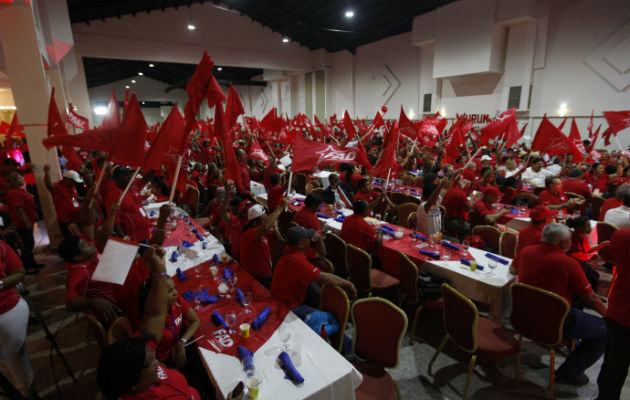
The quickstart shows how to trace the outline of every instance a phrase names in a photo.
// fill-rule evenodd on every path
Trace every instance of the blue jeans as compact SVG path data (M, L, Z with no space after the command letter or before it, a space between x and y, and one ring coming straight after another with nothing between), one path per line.
M583 374L585 370L595 363L602 355L605 349L607 336L607 328L604 319L598 316L593 315L571 307L564 324L563 331L563 339L567 340L576 339L581 339L574 351L571 352L563 364L555 371L559 375L573 377L577 377Z

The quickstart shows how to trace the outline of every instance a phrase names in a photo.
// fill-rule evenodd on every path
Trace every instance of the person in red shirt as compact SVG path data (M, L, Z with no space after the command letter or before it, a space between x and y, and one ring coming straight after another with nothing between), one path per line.
M312 193L307 195L304 201L304 206L300 210L296 212L293 218L293 222L305 228L309 229L313 229L319 233L321 233L321 226L316 214L319 209L321 204L323 203L323 199L318 195Z
M269 240L273 240L272 233L276 235L276 239L281 240L281 236L275 227L275 223L282 212L289 202L289 198L284 198L279 206L271 214L267 215L263 206L259 204L255 204L247 210L248 220L240 240L240 265L266 287L270 289L272 273L272 264Z
M148 248L144 253L144 262L152 271L152 284L145 304L143 317L139 329L140 336L136 337L121 339L103 349L98 364L96 381L99 389L106 397L127 400L156 399L177 399L200 400L201 398L197 390L189 385L184 376L176 370L168 369L158 364L155 354L156 348L162 337L164 330L164 322L167 316L168 292L166 266L163 250L154 245Z
M591 198L592 196L591 188L586 183L582 181L582 177L583 173L580 169L573 169L569 174L568 179L563 181L563 192L569 192L574 193L582 196L587 200Z
M36 262L33 255L34 245L34 226L37 217L34 197L24 189L24 179L18 172L11 172L8 176L7 206L9 207L12 223L21 239L23 243L21 250L21 257L27 274L36 274L43 265Z
M598 163L594 163L591 167L590 171L584 174L583 180L594 190L598 188L599 192L603 192L608 181L608 177L605 172L605 165Z
M242 149L237 149L237 157L241 176L241 180L242 186L238 184L237 191L241 194L246 195L250 195L250 186L251 180L249 170L247 164L247 156L246 152Z
M13 378L17 388L25 399L33 395L34 375L26 342L27 325L29 318L29 305L17 294L16 285L23 281L25 275L22 263L12 248L0 240L0 358Z
M64 172L60 181L53 184L49 175L50 167L47 163L44 167L44 182L52 197L60 230L64 237L68 237L70 234L68 227L70 223L80 224L81 220L81 211L76 188L77 184L83 184L83 180L77 171L69 170Z
M511 211L508 209L502 208L498 211L494 209L493 205L499 201L501 194L498 188L494 186L487 186L483 193L483 197L475 202L473 205L473 210L479 213L487 223L494 225L499 218Z
M442 204L445 208L445 230L450 233L459 237L465 237L470 231L470 224L466 221L468 212L470 208L470 203L468 199L466 191L464 189L467 184L466 180L462 177L458 177L455 184L446 192L442 201Z
M309 262L308 259L325 256L325 249L321 236L314 230L301 227L290 227L286 233L288 246L285 253L279 260L275 269L271 286L271 294L281 301L295 313L299 318L303 319L319 307L319 301L314 301L310 304L306 303L309 287L317 293L319 288L312 286L312 283L333 285L337 285L347 290L352 298L356 297L356 289L350 281L329 273L323 272ZM311 247L311 243L315 244L315 249Z
M569 200L563 191L563 184L561 180L553 175L545 179L545 183L546 189L542 191L538 197L538 203L546 206L551 209L562 209L567 208L571 209L582 206L584 203L584 199L574 198Z
M358 182L358 189L354 197L354 201L360 200L364 200L368 205L368 214L374 210L382 201L387 201L391 208L395 209L396 206L387 195L385 191L377 191L373 190L372 186L368 179L362 177Z
M605 215L608 210L619 207L623 205L623 199L630 191L630 185L623 185L618 187L614 197L609 198L605 200L601 207L598 221L604 221Z
M114 229L119 238L127 236L131 240L140 243L146 243L150 235L150 221L144 210L142 203L142 197L136 188L133 184L128 192L122 200ZM132 177L133 172L130 168L124 167L117 167L113 176L115 185L109 188L105 196L105 203L107 206L108 212L114 202L119 200L124 190Z
M552 222L552 218L556 213L545 206L540 205L533 208L530 212L530 217L531 221L530 225L520 231L514 260L510 266L510 272L514 275L518 274L518 267L520 255L524 248L541 243L542 229L548 224Z
M280 175L276 174L273 174L270 179L271 186L268 192L268 202L267 200L268 209L275 210L278 206L284 197L285 192L283 188L280 184Z
M191 308L187 301L180 296L176 290L174 281L170 278L166 278L168 294L167 312L161 340L158 342L156 350L156 357L159 361L171 366L175 366L178 370L182 371L187 364L185 347L184 346L195 334L199 329L201 325L201 321L193 308ZM140 304L140 317L144 311L144 306L152 285L152 278L148 278L141 286L138 297Z
M608 334L604 359L597 382L599 389L599 399L619 399L621 391L627 376L630 365L630 251L628 251L628 243L630 243L630 229L616 231L611 238L611 254L617 266L617 274L608 299L608 308L606 316L606 322Z
M555 223L545 226L542 235L542 243L528 247L522 252L518 267L518 281L550 291L561 296L571 305L573 301L573 296L577 295L586 305L592 308L601 315L606 315L606 307L594 292L578 262L566 255L571 245L571 231L566 225ZM571 307L565 321L563 328L563 339L567 340L576 339L582 339L555 373L557 383L562 382L582 386L587 384L589 380L584 371L596 362L603 354L606 343L606 326L603 318Z
M354 201L353 209L354 213L348 216L344 219L340 233L340 237L345 241L358 247L370 253L374 252L377 246L382 245L382 235L380 231L377 233L373 227L364 220L368 213L368 204L363 200Z

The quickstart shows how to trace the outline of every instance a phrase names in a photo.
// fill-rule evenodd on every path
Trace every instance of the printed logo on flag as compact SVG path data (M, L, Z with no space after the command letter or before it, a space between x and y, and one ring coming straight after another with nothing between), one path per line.
M354 150L343 150L335 149L333 146L329 145L324 149L316 152L314 152L320 156L317 162L318 165L324 161L335 162L351 162L355 161L357 152Z

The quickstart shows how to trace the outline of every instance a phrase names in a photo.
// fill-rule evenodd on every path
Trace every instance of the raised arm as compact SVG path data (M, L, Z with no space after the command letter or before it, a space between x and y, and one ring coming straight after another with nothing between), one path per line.
M144 253L143 259L146 266L150 267L152 274L152 283L145 304L145 308L143 316L140 322L139 329L142 334L151 337L157 342L161 340L167 310L168 296L166 265L164 257L164 250L152 244Z

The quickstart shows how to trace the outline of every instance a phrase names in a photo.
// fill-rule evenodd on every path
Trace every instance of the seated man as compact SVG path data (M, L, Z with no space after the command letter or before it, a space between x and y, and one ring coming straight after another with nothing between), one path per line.
M455 177L456 183L449 189L447 191L441 204L445 207L445 230L451 234L456 236L462 238L468 235L470 231L470 224L466 221L467 213L470 209L470 204L465 189L468 185L468 181L461 177Z
M545 179L545 185L546 189L541 192L538 198L539 204L544 205L551 209L562 209L566 208L571 209L582 206L585 200L577 198L569 199L568 198L563 191L563 183L557 176L550 176Z
M377 231L369 224L365 220L368 214L368 204L363 200L356 200L353 206L354 213L345 218L342 224L342 228L340 232L340 236L343 240L356 246L372 254L378 245L382 245L382 235L380 231Z
M571 247L571 232L567 225L553 223L544 227L542 235L542 243L528 247L521 252L518 268L518 281L553 292L563 297L571 305L575 294L587 305L602 315L606 315L606 307L594 292L578 262L564 253ZM603 318L582 311L572 307L565 321L563 329L563 339L567 340L576 339L581 339L575 350L570 353L566 360L556 371L556 381L582 386L587 384L589 380L584 371L592 365L602 356L606 343L607 330Z
M534 207L530 212L530 218L531 222L529 226L520 231L514 260L510 266L510 272L514 275L518 274L518 265L521 251L527 247L541 243L542 231L545 226L553 221L552 217L557 213L542 205Z
M120 208L115 223L114 229L116 234L120 237L129 237L133 242L144 243L148 241L150 234L149 230L150 222L142 206L142 197L136 187L134 182L120 204ZM133 171L129 168L120 166L115 169L113 177L114 179L113 184L104 192L105 202L109 214L111 206L115 201L119 201L120 197L130 181L133 175Z
M626 195L630 193L630 184L625 184L618 187L615 193L615 197L607 198L601 206L599 217L599 221L604 221L607 211L614 208L620 207L623 203L623 199Z
M326 203L334 205L341 208L352 208L352 198L351 193L347 193L340 187L339 183L339 179L336 174L332 174L328 177L330 185L324 190L323 194L323 198Z
M622 199L622 205L616 208L609 209L605 214L604 221L612 224L616 226L620 229L630 229L630 190L626 190L623 198Z
M321 228L320 223L316 215L318 211L323 200L320 196L316 194L311 193L306 196L304 202L304 206L295 214L292 221L303 227L309 229L313 229L319 233L321 233Z
M354 197L354 201L360 200L364 200L368 205L368 211L371 212L378 206L381 201L386 201L392 209L396 209L396 205L390 200L385 191L378 191L372 190L372 186L369 180L365 178L361 178L358 182L358 189Z
M591 189L582 179L583 172L578 168L572 170L569 174L568 178L563 183L563 189L565 192L569 192L577 194L583 196L587 200L591 198L592 194Z
M301 227L290 227L286 233L288 246L285 253L279 260L275 269L271 286L271 293L293 311L299 318L303 319L312 312L317 310L318 303L312 304L305 304L310 284L315 283L320 284L337 285L347 290L351 298L355 298L357 293L353 284L349 281L332 274L324 272L309 263L308 259L325 255L325 248L321 236L314 230ZM315 245L316 249L311 247L311 242Z
M501 194L499 189L494 186L487 186L483 193L483 197L475 202L473 205L473 210L479 213L487 224L493 225L503 216L509 213L510 209L503 208L498 211L494 210L493 205L499 201Z
M531 159L531 165L523 172L522 177L523 182L531 185L535 187L543 187L545 182L545 178L553 174L543 168L543 159L538 157Z

